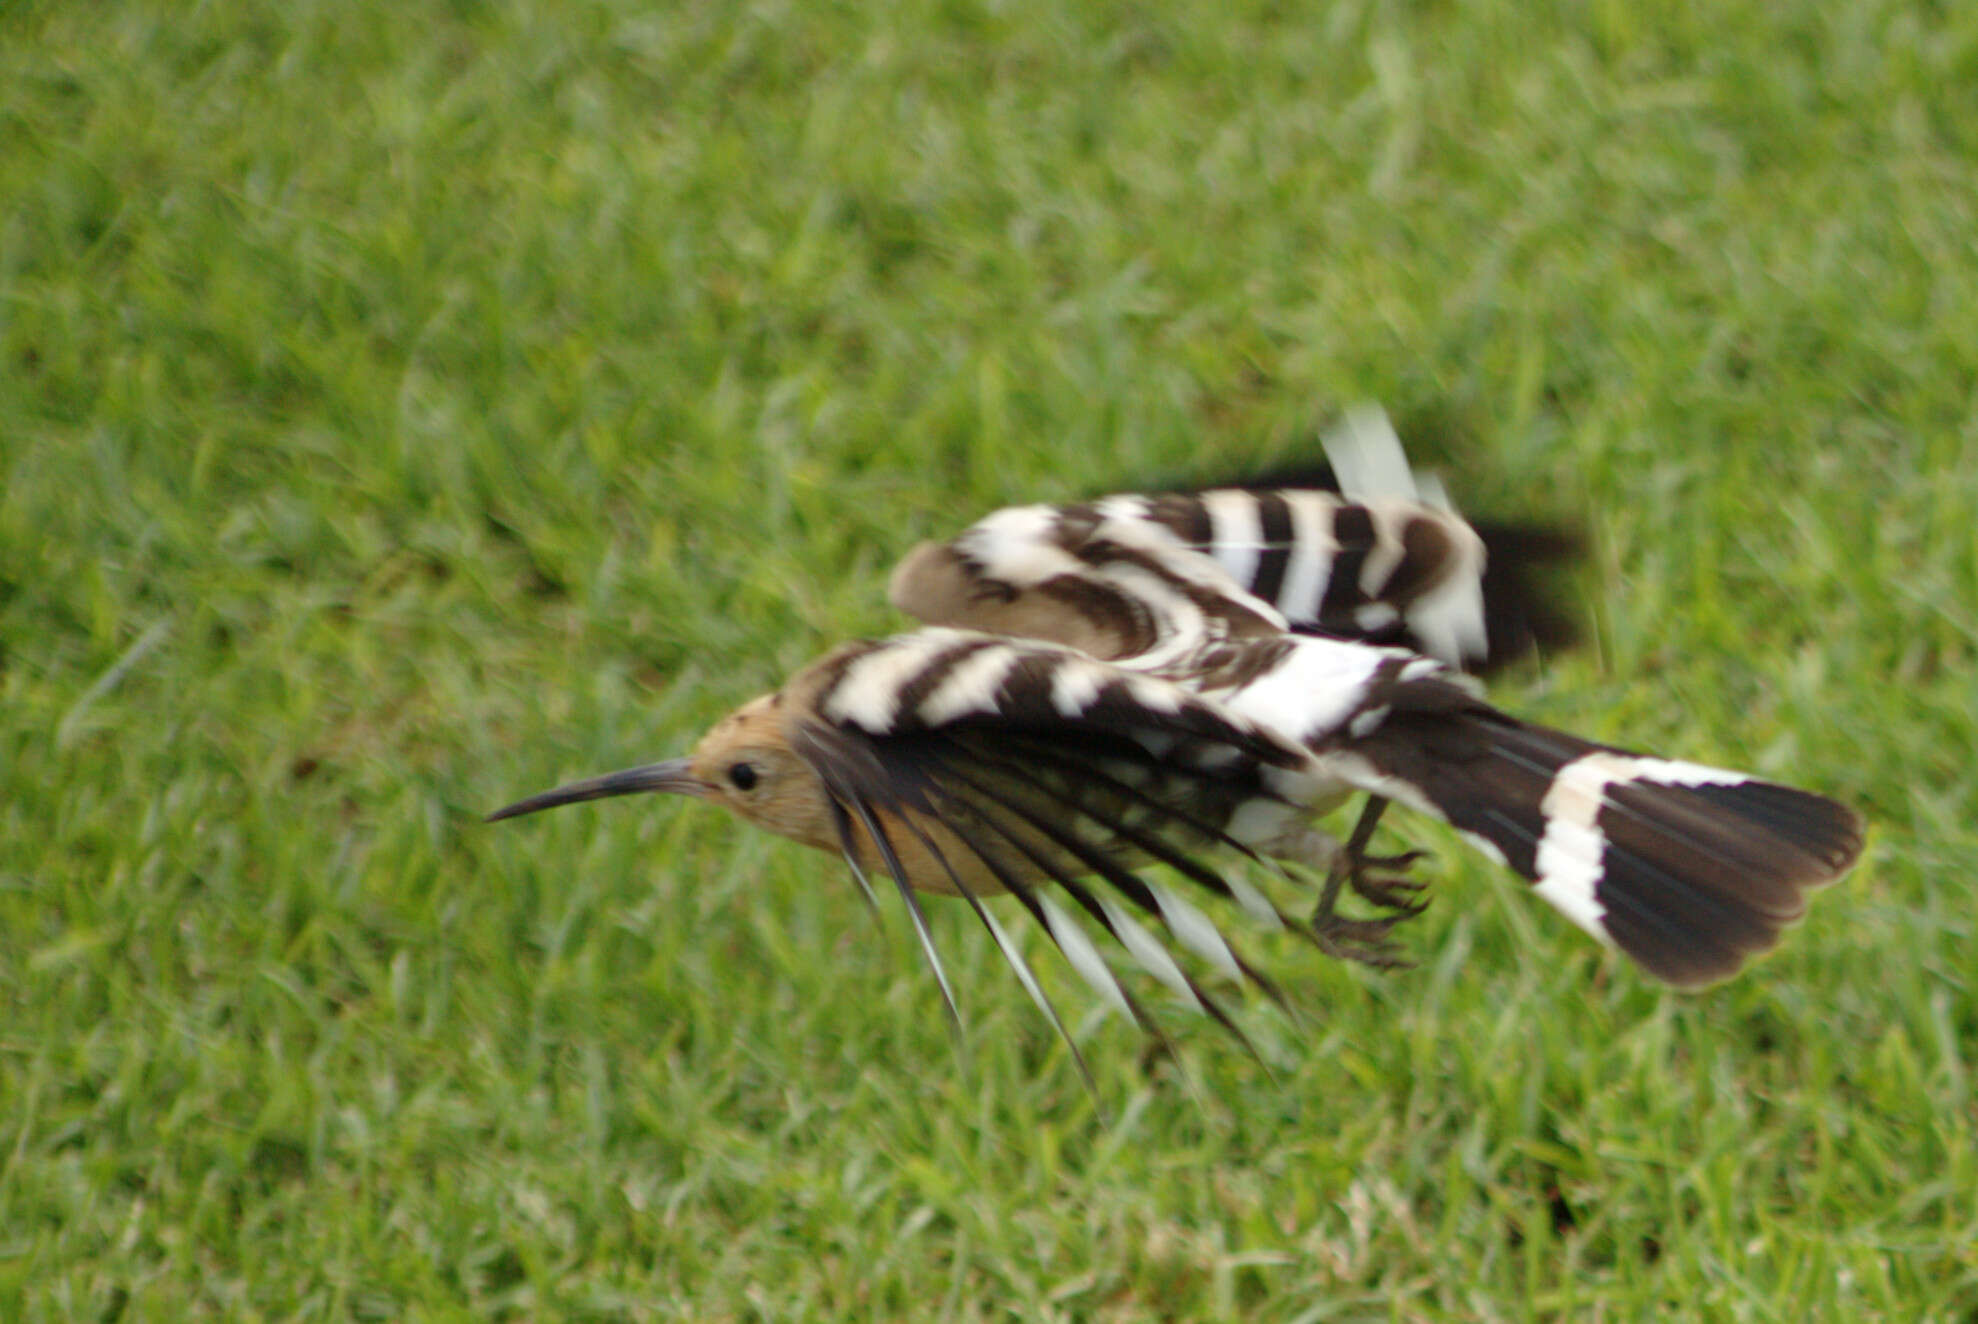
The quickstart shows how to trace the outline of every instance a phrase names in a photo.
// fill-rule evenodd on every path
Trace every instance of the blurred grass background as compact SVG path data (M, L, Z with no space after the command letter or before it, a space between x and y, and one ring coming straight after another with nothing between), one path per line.
M200 4L12 0L0 13L0 1315L10 1319L1978 1319L1973 892L1978 615L1978 10L1941 4L997 3L642 5L612 0ZM1301 457L1341 403L1382 400L1470 511L1569 518L1591 531L1587 646L1504 680L1507 707L1599 737L1802 782L1861 805L1877 824L1868 860L1755 972L1700 998L1652 988L1431 827L1437 904L1404 934L1419 968L1378 976L1263 945L1306 1018L1250 1011L1270 1071L1172 1014L1182 1062L1155 1063L1037 952L1097 1074L1105 1118L964 907L932 905L971 1033L958 1057L898 914L876 931L836 864L678 804L612 804L489 830L481 812L561 778L679 752L709 720L844 636L895 629L880 592L893 556L998 504L1230 474Z

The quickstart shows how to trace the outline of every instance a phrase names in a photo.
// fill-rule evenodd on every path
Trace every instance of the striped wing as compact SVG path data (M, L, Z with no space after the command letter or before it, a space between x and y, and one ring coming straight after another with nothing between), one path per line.
M1290 624L1276 608L1242 588L1214 558L1188 546L1149 512L1156 501L1186 502L1184 498L1118 497L1084 505L1014 507L993 513L946 544L925 543L914 549L896 570L888 592L895 606L925 621L1062 644L1098 659L1156 664L1175 660L1227 640L1271 637L1285 632Z
M1438 477L1414 472L1391 422L1378 405L1352 407L1322 438L1328 466L1284 471L1232 485L1259 499L1254 521L1236 510L1240 524L1261 528L1263 553L1253 559L1234 543L1226 550L1215 529L1198 530L1194 544L1220 558L1243 587L1276 603L1296 631L1408 648L1472 670L1489 670L1534 650L1569 645L1577 636L1576 624L1559 602L1551 579L1582 552L1581 539L1562 528L1537 524L1469 521L1458 515ZM1295 572L1301 546L1314 538L1329 555L1317 594ZM1271 554L1280 544L1292 550L1282 559Z
M1084 503L1015 507L995 512L947 543L922 543L898 567L889 590L896 606L931 624L960 626L1060 642L1112 660L1153 656L1155 665L1202 648L1288 631L1405 647L1463 668L1503 662L1538 644L1564 643L1573 635L1569 620L1542 589L1543 572L1578 549L1571 536L1531 526L1487 525L1481 533L1453 510L1438 484L1413 476L1392 430L1379 410L1357 410L1324 439L1340 491L1301 481L1152 495L1122 494Z
M1400 644L1456 665L1483 661L1490 649L1482 593L1486 549L1480 536L1456 514L1406 497L1355 499L1317 489L1231 489L1179 495L1110 498L1102 504L1114 518L1150 523L1170 546L1212 559L1240 592L1273 608L1291 630L1353 641Z
M1225 975L1270 986L1181 891L1137 871L1155 862L1271 926L1304 931L1239 874L1225 874L1202 857L1217 847L1257 858L1246 835L1269 817L1254 806L1295 807L1312 789L1312 757L1271 729L1160 678L1106 663L1065 647L970 631L937 628L840 649L791 682L791 746L815 769L835 809L841 850L858 874L891 873L914 917L931 965L940 970L913 889L961 894L976 910L1022 981L1055 1023L1058 1018L982 897L1011 892L1103 998L1153 1030L1151 1021L1062 904L1065 900L1184 1000L1227 1024L1228 1018L1183 963L1192 958Z

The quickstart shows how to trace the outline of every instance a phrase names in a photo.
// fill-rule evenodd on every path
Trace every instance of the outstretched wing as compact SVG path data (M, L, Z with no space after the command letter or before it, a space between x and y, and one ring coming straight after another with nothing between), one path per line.
M1073 966L1107 1001L1153 1029L1150 1018L1111 971L1064 900L1185 1001L1227 1024L1228 1018L1187 966L1202 963L1224 975L1270 986L1182 891L1137 871L1155 862L1271 926L1305 931L1239 873L1224 873L1202 857L1217 846L1256 859L1252 839L1283 815L1303 816L1316 787L1311 753L1273 731L1177 684L1045 642L938 628L847 647L823 659L786 686L790 745L816 771L831 801L842 852L858 873L890 872L906 898L932 965L940 968L912 889L960 894L977 911L1024 984L1055 1022L1055 1013L981 897L1004 892L1014 894Z
M1504 661L1535 642L1561 642L1571 630L1534 581L1534 567L1569 555L1573 540L1550 530L1493 525L1491 545L1449 505L1438 484L1413 476L1383 414L1361 409L1325 439L1344 493L1305 486L1232 487L1185 493L1112 496L1086 503L1015 507L996 512L948 542L921 544L898 566L889 589L893 604L925 621L1061 642L1099 657L1157 666L1216 645L1290 631L1411 648L1459 667Z
M1458 514L1438 476L1414 472L1389 418L1378 406L1360 404L1321 437L1328 464L1284 469L1228 485L1259 500L1254 517L1226 498L1225 516L1241 530L1262 529L1261 552L1251 553L1244 538L1222 539L1199 519L1191 523L1192 544L1216 556L1244 588L1269 599L1288 617L1293 631L1411 649L1472 671L1489 671L1537 649L1565 647L1579 635L1576 623L1559 599L1557 578L1583 551L1582 538L1562 525L1469 519Z

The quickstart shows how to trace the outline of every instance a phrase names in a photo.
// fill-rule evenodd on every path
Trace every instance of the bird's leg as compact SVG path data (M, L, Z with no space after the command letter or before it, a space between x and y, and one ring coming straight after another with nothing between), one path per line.
M1381 951L1381 940L1395 924L1420 912L1425 905L1415 898L1426 884L1404 878L1406 870L1426 853L1414 850L1387 856L1371 855L1367 850L1388 801L1370 795L1351 835L1334 857L1310 923L1317 934L1335 943L1372 948L1376 964L1393 964ZM1337 914L1337 904L1343 887L1349 886L1358 896L1392 913L1375 919L1355 920ZM1374 869L1394 871L1377 874Z
M1412 895L1422 887L1395 875L1375 875L1371 869L1404 870L1423 853L1414 851L1392 856L1373 856L1365 853L1386 802L1372 797L1349 841L1341 842L1303 820L1294 821L1273 837L1247 842L1262 855L1296 864L1325 876L1321 898L1306 931L1330 955L1386 968L1403 963L1384 940L1391 927L1423 909ZM1336 913L1342 890L1350 884L1354 892L1390 914L1360 920Z
M1346 869L1348 881L1355 892L1374 905L1412 915L1421 911L1426 904L1415 899L1427 884L1404 877L1413 864L1427 857L1427 851L1410 850L1388 855L1373 855L1366 850L1389 801L1370 795L1355 829L1334 865L1334 870ZM1375 874L1375 869L1391 872Z

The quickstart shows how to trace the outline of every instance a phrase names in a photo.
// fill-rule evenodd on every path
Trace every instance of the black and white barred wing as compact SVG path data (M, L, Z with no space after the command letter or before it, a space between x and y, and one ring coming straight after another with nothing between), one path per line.
M911 889L960 894L974 907L1031 994L1057 1019L984 897L1011 892L1107 1001L1152 1024L1067 908L1067 902L1148 971L1206 1013L1227 1020L1187 965L1268 986L1183 889L1221 896L1266 925L1299 928L1240 873L1224 873L1202 857L1216 847L1250 855L1261 804L1293 809L1283 793L1309 774L1311 755L1268 729L1162 679L1107 664L1068 648L976 632L936 628L839 650L793 681L791 745L818 774L835 807L842 851L857 873L883 869L898 882L937 974L940 966ZM1183 885L1139 872L1150 862L1167 866Z
M1290 631L1403 646L1467 668L1506 660L1536 643L1562 642L1572 634L1564 613L1549 601L1537 576L1541 565L1569 556L1574 544L1562 535L1530 527L1492 526L1490 542L1451 508L1439 486L1414 477L1383 414L1359 410L1326 440L1345 493L1308 486L1249 486L1153 495L1121 494L1085 503L1015 507L995 512L947 543L920 545L900 564L890 588L893 603L924 621L1060 642L1105 659L1172 658L1225 642Z
M1480 661L1489 649L1482 594L1485 551L1475 531L1451 513L1401 499L1356 501L1318 490L1248 490L1231 488L1184 494L1118 495L1072 505L1015 507L996 512L945 544L921 544L899 566L889 592L895 605L924 620L1060 642L1108 659L1183 652L1200 643L1304 631L1351 639L1406 642L1453 663Z
M888 596L897 607L931 624L961 627L1060 644L1105 661L1163 661L1184 657L1225 640L1270 637L1290 628L1282 613L1238 584L1214 558L1183 544L1162 522L1149 516L1155 503L1184 507L1190 499L1122 496L1091 503L1013 507L992 513L947 543L923 543L907 555L893 575Z
M1581 555L1580 539L1561 527L1527 522L1473 521L1459 514L1438 477L1413 470L1393 425L1380 407L1364 404L1350 409L1321 438L1329 465L1321 469L1290 469L1231 485L1257 502L1254 513L1226 496L1221 518L1182 531L1188 544L1217 557L1242 587L1273 602L1298 632L1406 648L1473 671L1492 669L1536 649L1570 645L1578 630L1554 591L1558 571ZM1257 554L1249 551L1248 534L1260 531Z
M1148 517L1166 528L1179 545L1215 559L1239 588L1274 607L1293 632L1405 648L1472 671L1490 670L1540 648L1562 647L1575 639L1577 628L1552 587L1559 568L1579 556L1579 539L1558 529L1533 524L1472 522L1444 507L1402 497L1355 498L1320 489L1271 485L1146 498Z

